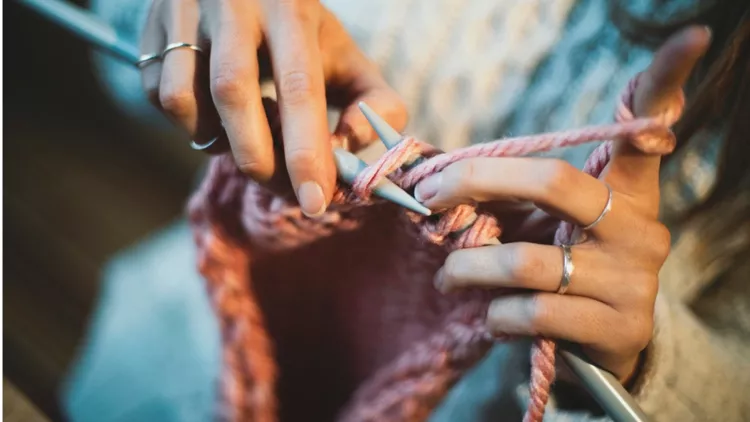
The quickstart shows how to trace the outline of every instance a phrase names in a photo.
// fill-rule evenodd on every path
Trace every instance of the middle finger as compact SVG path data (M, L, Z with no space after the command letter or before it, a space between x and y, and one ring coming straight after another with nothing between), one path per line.
M261 97L258 62L256 53L260 42L260 33L257 21L259 13L252 2L240 0L216 2L216 7L205 8L206 13L212 15L209 19L212 39L210 71L211 75L211 95L231 146L233 156L239 169L259 182L267 182L272 176L276 168L271 134Z
M289 0L282 2L270 2L266 5L268 18L273 22L267 34L277 89L284 142L285 158L291 181L303 212L309 216L318 216L325 211L334 189L335 181L335 171L327 119L324 76L318 38L321 8L317 1L305 0Z

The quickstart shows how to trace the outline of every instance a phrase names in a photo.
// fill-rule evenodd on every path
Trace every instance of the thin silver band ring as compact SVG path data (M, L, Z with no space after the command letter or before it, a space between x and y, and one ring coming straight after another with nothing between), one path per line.
M213 145L213 144L220 138L216 137L204 144L200 144L195 141L191 141L190 145L192 149L198 151L202 151L207 149Z
M570 284L573 273L575 268L572 259L572 253L570 245L560 245L563 252L563 271L559 288L558 287L557 293L562 295L567 291Z
M161 54L162 58L163 57L170 52L177 49L185 48L190 49L199 53L203 53L203 49L197 45L188 43L180 42L168 44Z
M601 222L611 209L612 205L613 192L610 186L605 183L608 190L608 198L606 203L602 211L598 217L590 224L582 228L582 230L587 231L593 228Z
M152 62L156 61L160 61L162 59L162 55L161 54L157 54L153 53L155 54L145 54L141 55L137 61L135 62L135 66L141 69Z

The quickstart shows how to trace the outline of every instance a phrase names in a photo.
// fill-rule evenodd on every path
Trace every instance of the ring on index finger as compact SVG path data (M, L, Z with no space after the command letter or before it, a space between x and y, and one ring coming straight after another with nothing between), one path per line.
M162 60L162 54L153 53L151 54L145 54L141 55L137 61L135 62L135 66L142 69L153 62Z
M166 46L166 47L161 54L162 57L167 55L170 52L177 49L189 49L201 54L203 53L203 49L200 46L193 44L182 42L175 42L177 43L172 43Z
M612 204L613 193L612 189L610 185L605 183L608 191L608 196L607 201L603 209L597 218L593 222L586 226L581 229L585 231L590 230L600 223L609 212L611 210Z

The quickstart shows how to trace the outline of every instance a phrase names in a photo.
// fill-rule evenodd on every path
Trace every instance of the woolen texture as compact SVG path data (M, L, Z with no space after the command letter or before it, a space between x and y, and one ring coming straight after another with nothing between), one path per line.
M230 155L214 159L204 182L189 206L199 252L199 267L206 280L222 330L224 361L220 417L230 420L277 421L276 373L296 370L309 354L326 360L325 351L297 349L285 351L288 361L277 366L272 342L288 332L267 333L264 312L276 311L264 305L254 290L266 290L272 303L292 294L313 273L303 260L309 256L294 256L301 246L315 248L316 273L324 266L329 279L345 279L330 291L341 313L325 322L332 327L345 326L348 337L327 340L337 356L355 364L332 367L325 380L316 378L309 369L298 371L301 382L320 381L322 386L343 376L352 380L353 397L338 416L340 421L421 421L427 419L455 382L487 353L494 340L506 338L502 332L490 333L484 325L488 303L500 293L477 290L443 296L433 289L431 280L450 250L485 246L501 234L496 219L467 204L443 211L437 219L401 210L382 215L366 202L373 187L387 176L403 188L412 189L419 181L457 161L473 157L501 157L518 156L605 139L630 142L646 154L669 154L676 144L669 127L678 119L682 106L654 118L635 119L631 110L637 77L628 86L617 109L617 124L491 142L437 155L407 171L399 170L406 162L435 152L429 145L408 137L357 176L350 190L342 185L334 198L345 210L331 209L321 220L303 217L297 205L267 191L240 173ZM524 421L541 422L555 373L555 346L552 340L540 338L532 346L530 398ZM339 224L372 257L381 257L377 269L351 258L342 267L341 245L349 247L347 240L337 238ZM584 171L597 178L609 162L613 140L599 146L587 161ZM572 244L572 225L562 222L555 236L556 244ZM275 265L254 272L254 256L266 255ZM386 312L409 316L396 326L381 318ZM390 233L386 239L361 235L369 224L379 233ZM302 396L283 396L281 406L296 407ZM313 420L328 420L331 416L304 409ZM381 289L395 292L380 296L384 301L369 299ZM355 339L364 339L363 347L349 347ZM292 312L275 318L294 319ZM398 308L406 300L408 308ZM385 336L372 338L374 332Z

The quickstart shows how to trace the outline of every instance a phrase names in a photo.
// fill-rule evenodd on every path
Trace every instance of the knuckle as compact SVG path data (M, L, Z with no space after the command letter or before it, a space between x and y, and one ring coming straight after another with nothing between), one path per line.
M195 101L195 96L192 90L188 89L181 89L175 90L162 91L159 96L160 102L163 109L176 117L181 117L190 113L192 105Z
M476 170L476 160L472 159L460 161L449 166L443 172L444 175L443 184L448 194L456 194L460 192L473 192L476 182L475 178Z
M228 67L223 67L214 74L211 79L211 89L214 96L217 101L226 105L238 105L246 96L247 86L238 75L238 72Z
M309 22L313 20L315 11L317 10L315 1L311 0L276 0L277 7L286 14L294 17L298 21L305 22Z
M254 179L259 180L267 180L271 175L273 168L266 163L247 157L239 157L235 159L235 163L240 171Z
M409 119L409 114L408 109L404 101L395 95L391 97L391 104L390 108L387 113L394 125L401 127L405 126Z
M540 168L539 177L541 182L537 184L538 190L536 193L539 199L547 199L556 197L568 189L573 178L574 174L577 170L570 164L562 160L556 159L549 159Z
M653 337L653 330L654 324L652 316L642 315L634 318L630 328L628 338L629 348L633 353L637 353L645 349L649 344Z
M304 146L290 148L286 153L286 162L289 169L293 171L306 170L313 170L316 164L317 156L316 149Z
M517 281L526 280L538 276L543 269L545 263L537 254L533 253L532 247L527 244L513 244L509 254L509 258L508 275L510 279Z
M651 251L654 257L660 265L666 260L671 250L671 235L666 226L660 223L657 223L650 229L651 233L651 242L652 249Z
M311 75L305 71L292 71L284 74L279 78L279 95L284 106L294 106L308 102L316 92Z
M409 114L405 103L394 95L395 96L388 96L387 99L388 100L387 105L383 107L381 115L390 125L399 130L406 126L409 119Z
M658 291L658 276L654 274L648 274L637 278L634 282L630 283L629 292L630 297L629 302L633 305L639 308L652 308L655 302Z
M543 333L548 320L548 308L542 296L538 294L535 294L531 296L530 300L526 301L525 309L523 310L525 318L529 325L528 330L533 335L537 335Z

